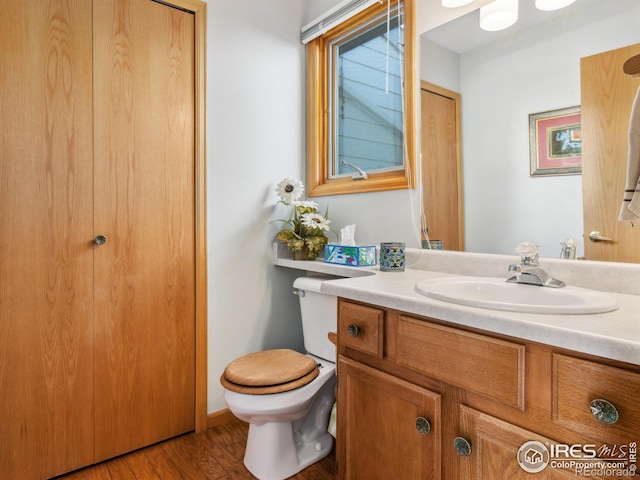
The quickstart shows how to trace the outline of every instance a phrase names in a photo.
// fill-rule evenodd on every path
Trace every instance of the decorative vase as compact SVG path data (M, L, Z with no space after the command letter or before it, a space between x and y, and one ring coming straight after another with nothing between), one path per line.
M295 251L293 253L293 259L296 260L313 260L315 259L311 258L309 249L306 245L304 246L303 246L301 250Z

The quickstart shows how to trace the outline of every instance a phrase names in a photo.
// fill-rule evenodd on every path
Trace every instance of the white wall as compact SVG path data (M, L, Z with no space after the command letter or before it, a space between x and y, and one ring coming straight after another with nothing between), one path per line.
M452 91L460 93L460 55L423 37L419 37L420 47L418 50L420 74L419 78Z
M331 196L321 197L319 201L328 206L331 225L337 232L345 225L356 224L355 237L356 243L362 245L377 245L381 242L405 242L407 247L420 248L419 211L411 206L416 204L419 198L417 189L395 191ZM336 237L329 235L330 241L334 241Z
M208 413L225 408L219 378L225 366L239 355L267 348L285 347L303 350L298 298L291 294L291 286L298 273L271 265L271 245L279 226L271 220L286 217L289 212L282 206L276 206L275 184L286 176L293 176L305 181L306 164L305 71L305 50L300 41L300 28L337 3L337 0L208 0L207 62L207 181L209 293ZM408 203L416 194L405 190L375 194L343 195L315 199L323 210L328 206L331 226L337 230L348 224L357 223L356 240L360 243L376 244L382 241L405 241L412 246L420 245L412 221L418 214L412 214Z
M563 21L549 24L541 31L523 33L510 38L505 42L477 49L460 56L460 91L462 98L463 161L466 250L491 253L512 253L515 246L522 240L531 240L541 245L541 256L556 257L560 254L560 242L571 236L582 241L582 214L581 175L530 178L528 114L580 105L580 69L579 58L640 41L640 7L636 7L635 13L607 17L602 9L611 10L605 2ZM423 63L420 70L428 76L431 69ZM421 39L425 51L435 51ZM455 72L443 81L455 82ZM443 71L430 73L443 79ZM437 63L436 71L445 64Z
M304 4L298 0L208 0L207 63L207 182L209 294L208 363L208 413L225 408L219 378L227 363L240 355L267 348L284 347L303 349L297 297L290 293L296 273L271 266L271 247L278 226L270 221L285 216L287 212L276 206L275 184L286 176L303 177L305 141L304 100L304 49L299 40Z
M307 0L303 3L305 4L304 16L303 21L300 27L302 27L322 16L326 12L330 10L342 2L344 0Z

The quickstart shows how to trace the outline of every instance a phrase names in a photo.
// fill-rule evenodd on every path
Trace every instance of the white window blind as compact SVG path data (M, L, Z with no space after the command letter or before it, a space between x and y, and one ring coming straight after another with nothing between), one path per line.
M382 0L345 0L302 28L301 35L301 40L304 45L323 34L335 26L357 14L375 3L381 3Z

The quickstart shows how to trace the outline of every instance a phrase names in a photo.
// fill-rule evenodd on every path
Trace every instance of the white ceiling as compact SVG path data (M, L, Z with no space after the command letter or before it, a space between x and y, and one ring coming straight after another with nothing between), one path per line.
M534 0L519 0L519 18L515 25L502 31L496 32L486 32L479 28L479 8L473 4L476 9L456 19L428 31L421 35L432 41L460 54L487 44L499 39L505 38L524 31L543 23L555 21L567 15L572 15L586 7L592 7L597 3L615 0L577 0L571 5L560 10L546 12L535 9ZM435 2L439 4L440 0L419 0L422 1Z
M415 0L416 31L419 35L446 23L467 13L478 9L483 5L491 2L493 0L475 0L467 6L456 8L446 8L441 5L441 0Z

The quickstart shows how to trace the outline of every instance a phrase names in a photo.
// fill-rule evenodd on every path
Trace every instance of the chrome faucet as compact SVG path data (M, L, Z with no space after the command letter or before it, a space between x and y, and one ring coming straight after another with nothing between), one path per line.
M515 249L521 256L521 264L513 264L509 266L509 271L516 272L514 276L507 279L507 282L555 288L561 288L567 286L564 282L551 277L539 265L538 260L537 245L531 242L523 242Z
M509 271L513 271L517 272L514 276L507 279L507 282L555 288L561 288L567 286L564 282L551 277L543 269L538 266L534 266L518 264L509 265Z

